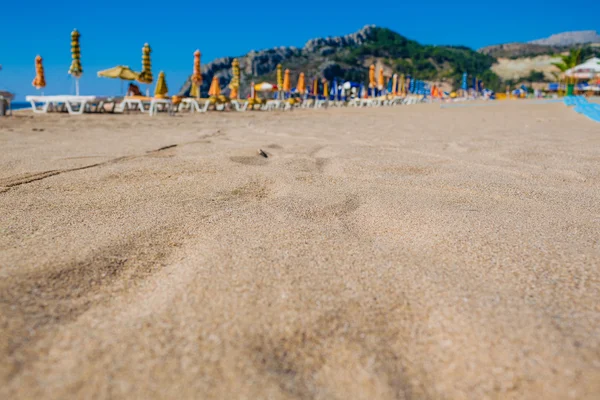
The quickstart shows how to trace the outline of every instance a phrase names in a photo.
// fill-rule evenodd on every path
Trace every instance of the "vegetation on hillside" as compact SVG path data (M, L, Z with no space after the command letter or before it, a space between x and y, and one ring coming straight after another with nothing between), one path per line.
M374 28L372 35L368 41L362 45L343 49L334 55L334 60L340 64L339 72L343 74L337 78L352 80L365 80L367 72L364 68L365 60L375 58L383 59L395 72L410 75L417 79L433 81L443 81L451 83L455 87L459 87L464 72L483 80L486 86L490 88L498 88L501 82L498 76L489 69L496 60L493 57L476 52L466 47L460 46L440 46L422 45L417 42L406 38L386 28Z

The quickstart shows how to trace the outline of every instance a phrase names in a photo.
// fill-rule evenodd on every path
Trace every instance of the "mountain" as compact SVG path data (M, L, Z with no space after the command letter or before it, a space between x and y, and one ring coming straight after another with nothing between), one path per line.
M600 43L600 36L595 30L587 30L585 31L574 31L561 33L552 35L548 38L535 40L529 42L529 44L551 46L570 46L582 44L595 43Z
M482 78L488 88L500 85L500 80L490 69L496 60L492 56L480 53L464 46L439 46L423 45L388 29L369 25L354 33L345 36L311 39L302 48L290 47L281 47L258 51L252 51L242 56L237 57L240 63L242 96L246 95L252 81L256 82L265 81L276 82L276 65L281 63L284 69L290 69L292 84L294 86L299 73L304 71L308 84L315 78L346 80L367 82L369 67L372 63L383 70L388 77L393 73L408 74L418 79L449 84L458 88L463 71ZM202 66L203 83L200 91L206 96L213 76L218 76L221 86L224 90L231 80L231 63L235 57L223 57ZM178 94L184 95L188 92L191 85L189 78Z

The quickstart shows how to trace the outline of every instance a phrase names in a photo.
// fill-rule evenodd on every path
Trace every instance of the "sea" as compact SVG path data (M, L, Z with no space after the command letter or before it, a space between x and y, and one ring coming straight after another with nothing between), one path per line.
M31 108L31 104L28 102L11 102L11 108L14 110L28 109Z

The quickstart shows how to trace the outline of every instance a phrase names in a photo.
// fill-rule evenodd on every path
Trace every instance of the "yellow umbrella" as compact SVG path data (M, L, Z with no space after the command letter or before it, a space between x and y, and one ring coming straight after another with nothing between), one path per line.
M397 94L397 80L398 76L397 74L393 74L392 79L392 94L395 95Z
M167 97L168 89L164 72L162 70L159 74L158 80L155 89L155 96L153 97L160 98L165 98Z
M230 94L230 98L233 99L238 99L239 97L240 75L240 71L239 62L237 58L232 61L232 79L230 85L229 85L231 90Z
M379 71L378 88L379 90L383 90L385 86L384 72L382 67L380 67Z
M283 81L282 66L283 65L279 64L277 66L277 87L279 91L281 91L283 87Z
M42 62L42 57L38 55L35 59L36 75L32 83L33 86L38 90L45 87L46 85L44 73L44 70Z
M125 80L129 81L133 81L137 79L139 75L127 66L118 66L97 72L98 77L102 77L109 78Z
M81 64L80 41L80 35L78 31L74 29L71 34L71 50L72 62L68 72L70 74L76 79L76 95L79 95L79 79L82 75L83 71Z
M323 94L327 99L328 97L329 87L328 83L329 82L325 79L322 80L323 84Z
M399 86L398 90L400 95L404 95L405 93L405 78L404 74L401 74L400 79Z
M283 88L282 88L284 92L290 92L291 90L290 74L290 70L288 69L286 69L284 75L283 84Z
M151 84L153 81L153 77L151 67L151 60L150 55L152 50L147 42L142 49L142 70L139 75L137 80L141 83L147 84Z
M208 92L209 96L216 97L217 97L221 94L221 90L219 84L219 79L217 76L213 76L212 82Z
M299 75L297 86L297 92L301 94L304 94L306 91L305 77L304 73L301 72Z
M192 97L200 98L200 91L199 89L202 83L202 78L200 66L201 62L200 57L201 59L201 54L199 50L194 51L194 60L193 73L191 79L192 84L190 94L191 98Z

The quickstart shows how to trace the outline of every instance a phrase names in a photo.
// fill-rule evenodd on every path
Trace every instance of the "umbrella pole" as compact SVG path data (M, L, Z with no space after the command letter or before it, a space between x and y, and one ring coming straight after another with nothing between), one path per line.
M76 78L75 83L75 88L76 96L79 96L79 78Z

